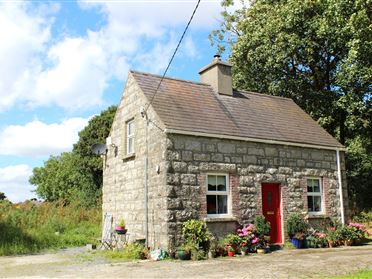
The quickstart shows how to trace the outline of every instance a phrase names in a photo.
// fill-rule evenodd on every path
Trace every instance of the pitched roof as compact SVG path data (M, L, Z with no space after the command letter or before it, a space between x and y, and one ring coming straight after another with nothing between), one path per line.
M152 104L154 109L163 122L166 128L188 132L193 132L268 140L342 148L342 145L322 128L308 115L290 99L251 92L234 91L233 96L222 95L215 93L210 85L165 77ZM162 77L150 74L131 71L132 75L147 98L151 99Z

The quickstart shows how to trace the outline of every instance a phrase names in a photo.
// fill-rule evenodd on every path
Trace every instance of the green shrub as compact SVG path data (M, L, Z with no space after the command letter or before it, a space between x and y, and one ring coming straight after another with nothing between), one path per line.
M225 248L226 249L230 248L235 251L237 250L239 246L241 241L240 237L237 234L231 233L227 235L221 240L221 243Z
M208 251L209 242L211 235L207 227L205 222L200 220L196 220L192 219L187 221L183 223L182 232L182 233L185 243L189 243L193 245L198 248L202 248L204 251Z
M145 249L144 245L137 243L129 243L123 250L123 258L132 260L143 259L145 258Z
M286 223L286 230L289 237L292 238L297 234L305 233L307 231L308 225L304 218L301 214L297 213L293 213L289 215L289 216Z
M258 215L255 219L254 225L255 225L257 235L260 237L267 236L270 234L271 227L270 223L266 221L265 217L262 215Z
M368 211L363 211L359 214L353 217L353 221L355 222L364 223L372 223L372 210Z

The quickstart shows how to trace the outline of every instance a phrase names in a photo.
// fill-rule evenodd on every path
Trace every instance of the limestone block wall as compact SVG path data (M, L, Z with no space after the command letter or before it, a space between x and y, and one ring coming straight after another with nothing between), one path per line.
M181 230L182 222L192 218L206 219L214 229L216 234L221 234L220 230L226 230L234 228L233 223L238 222L242 224L252 222L257 214L262 214L261 193L261 183L279 183L282 202L282 219L285 220L290 213L300 211L307 214L307 177L322 177L323 185L325 213L324 217L329 216L340 218L340 207L337 177L336 151L278 145L231 140L173 134L169 134L167 139L166 164L167 168L166 183L168 205L167 210L169 247L173 248L181 243ZM206 218L206 173L228 173L230 181L230 196L232 200L232 218L218 222ZM346 190L346 184L344 179L344 200L347 201Z
M110 135L113 143L117 148L110 146L104 163L103 184L103 214L108 213L113 214L115 226L124 217L127 227L130 241L145 239L145 194L144 190L146 139L146 123L140 113L141 106L145 106L147 100L131 75L129 74L126 86L113 123ZM165 150L166 138L164 133L154 125L150 123L148 127L149 171L148 195L149 245L153 247L163 247L167 245L167 232L166 219L167 213L165 187ZM126 122L134 118L135 128L135 138L134 143L135 155L127 157L126 152ZM158 125L162 124L150 106L148 112L149 118ZM159 166L159 172L157 172L156 166Z

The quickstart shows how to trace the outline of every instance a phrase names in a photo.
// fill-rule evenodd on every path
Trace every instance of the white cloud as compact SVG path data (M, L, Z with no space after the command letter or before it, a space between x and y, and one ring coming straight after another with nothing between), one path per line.
M25 125L11 125L5 128L0 134L0 155L6 155L25 156L35 158L52 155L57 155L64 151L69 151L72 149L72 145L78 140L78 132L86 126L88 119L82 118L71 118L58 123L47 124L37 120L30 122Z
M38 66L40 62L37 54L41 53L45 48L45 44L50 37L50 22L44 18L36 14L31 17L27 12L27 4L20 2L14 3L0 3L0 35L1 39L0 48L0 59L1 63L0 68L0 111L14 104L14 102L25 94L24 90L30 85L32 74Z
M37 82L32 102L32 105L40 105L52 103L70 110L96 106L101 104L102 95L107 83L107 70L106 54L103 48L94 39L72 38L65 38L64 40L51 47L48 53L48 59L54 63L54 66L40 73Z
M88 13L90 9L99 9L106 23L96 31L86 30L85 34L77 35L59 34L59 38L53 38L50 31L54 21L54 16L58 16L59 5L16 1L18 2L0 2L0 35L2 39L0 46L0 112L17 104L32 107L57 105L68 110L79 110L103 105L103 93L112 79L124 80L129 67L152 72L159 73L164 69L185 26L197 1L79 1L79 5ZM192 30L209 30L218 25L217 19L221 10L220 1L202 1L178 55L187 58L196 57L197 52L190 34Z
M0 192L4 192L8 199L14 202L18 202L35 197L35 194L31 191L34 190L33 186L29 184L28 180L32 173L32 169L29 165L21 164L20 165L8 166L4 168L0 168Z

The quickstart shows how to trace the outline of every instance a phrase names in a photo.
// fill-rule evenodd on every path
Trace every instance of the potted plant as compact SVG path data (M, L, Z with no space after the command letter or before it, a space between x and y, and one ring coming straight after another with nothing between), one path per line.
M270 232L271 228L270 223L266 221L265 217L262 215L260 215L255 218L256 236L258 237L257 248L257 252L260 253L266 253L270 251L270 245L269 247L270 239Z
M229 256L229 251L234 253L235 255L235 252L239 246L240 241L240 237L238 235L231 233L227 235L226 235L224 239L223 240L224 246ZM230 254L231 256L231 253Z
M210 241L208 253L208 258L215 258L219 252L219 248L218 241L215 239L211 239Z
M248 249L249 247L247 242L241 242L240 245L240 251L242 256L244 256L248 253Z
M235 255L235 250L232 246L228 246L227 249L227 255L230 257L234 257Z
M287 233L293 245L294 246L299 249L300 248L304 248L305 241L305 233L307 230L307 224L303 217L298 213L292 213L288 218L286 223L286 227Z
M338 246L338 242L339 238L338 235L338 231L336 231L336 228L330 228L326 236L327 244L328 242L328 247L331 248Z
M242 255L244 255L248 252L251 247L251 241L255 234L256 230L255 226L252 224L247 225L249 226L245 226L241 229L239 229L238 228L237 233L240 239L239 244L240 251Z
M366 238L367 234L366 226L362 224L356 223L349 223L348 227L353 231L354 239L354 245L361 245Z
M186 242L177 249L177 255L178 259L183 260L190 260L191 258L191 251L196 248L190 243Z
M119 223L115 228L116 233L119 234L126 234L127 230L125 227L126 226L125 221L123 218L121 218Z

